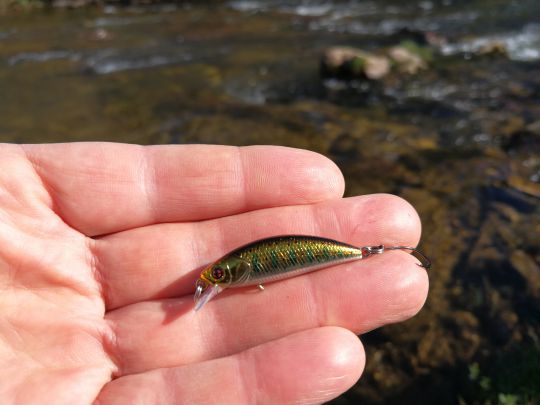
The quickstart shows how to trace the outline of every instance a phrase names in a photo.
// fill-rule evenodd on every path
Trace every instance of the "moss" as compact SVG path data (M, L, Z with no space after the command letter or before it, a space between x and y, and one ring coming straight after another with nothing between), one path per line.
M366 60L360 57L356 57L351 60L350 65L350 69L353 75L362 75L366 66Z
M424 47L411 40L401 41L400 46L412 53L420 57L423 61L428 62L432 62L434 58L433 57L433 51L428 47Z

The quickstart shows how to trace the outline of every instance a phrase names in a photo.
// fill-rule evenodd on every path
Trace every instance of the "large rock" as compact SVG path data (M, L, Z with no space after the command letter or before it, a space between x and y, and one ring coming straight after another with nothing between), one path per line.
M431 48L418 45L416 42L410 41L402 41L399 45L389 49L388 54L394 63L396 68L400 72L410 74L415 74L422 70L428 69L428 63L433 59Z
M380 80L389 74L393 68L398 74L415 74L422 70L427 69L429 63L433 57L431 48L419 45L415 42L411 41L403 41L398 45L387 50L387 55L377 55L357 48L337 46L327 49L324 54L321 61L321 73L323 77L332 77L342 79L351 79L360 78L374 80Z
M321 61L321 72L324 77L335 77L344 79L365 78L372 80L377 80L382 78L390 72L390 62L388 58L384 56L378 56L362 50L350 47L332 47L325 51Z

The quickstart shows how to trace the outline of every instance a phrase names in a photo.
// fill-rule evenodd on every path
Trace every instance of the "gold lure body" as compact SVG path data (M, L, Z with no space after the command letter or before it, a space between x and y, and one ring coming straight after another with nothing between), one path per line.
M262 288L263 283L269 282L291 277L340 263L357 260L389 250L405 249L412 250L414 255L422 261L422 267L429 268L430 264L426 257L413 248L399 246L386 248L384 246L356 247L335 240L312 236L292 235L286 235L259 240L234 250L203 270L196 284L195 300L196 304L195 310L199 309L214 296L226 288L240 287L252 285L258 285Z

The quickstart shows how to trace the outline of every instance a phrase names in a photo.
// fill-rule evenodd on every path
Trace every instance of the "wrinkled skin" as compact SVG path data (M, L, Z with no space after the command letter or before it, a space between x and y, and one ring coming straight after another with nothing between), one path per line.
M397 251L268 285L263 293L252 289L225 291L195 314L193 307L194 283L201 268L236 247L256 239L279 234L313 234L359 244L416 245L420 235L420 223L414 209L403 200L385 194L342 199L343 179L337 167L325 158L312 152L276 147L166 146L145 147L115 144L70 144L28 146L0 145L0 342L0 363L2 403L110 404L115 403L322 403L344 392L359 378L364 366L364 351L356 334L413 316L423 305L427 292L427 275L410 255Z

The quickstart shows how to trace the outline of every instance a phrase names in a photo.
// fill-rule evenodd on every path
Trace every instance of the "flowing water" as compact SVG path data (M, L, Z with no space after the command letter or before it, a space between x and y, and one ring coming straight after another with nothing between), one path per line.
M425 308L415 319L364 335L369 360L363 380L334 403L489 403L539 403L540 395L540 7L538 0L512 1L493 0L393 1L245 1L215 3L93 8L10 13L0 17L0 142L44 142L98 140L144 143L280 144L316 150L335 160L346 175L348 195L384 192L398 193L416 206L424 223L423 248L434 260L429 298ZM429 68L413 75L393 74L380 81L321 79L319 71L321 53L330 46L347 45L378 53L407 39L423 45L431 37Z

